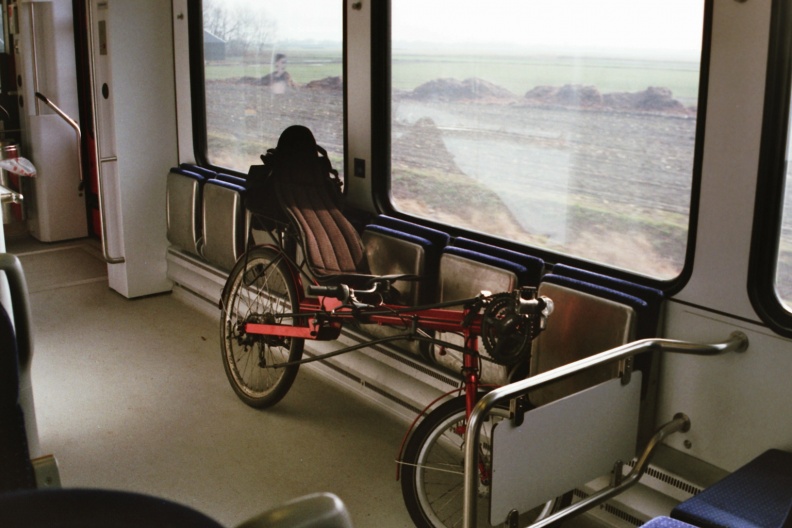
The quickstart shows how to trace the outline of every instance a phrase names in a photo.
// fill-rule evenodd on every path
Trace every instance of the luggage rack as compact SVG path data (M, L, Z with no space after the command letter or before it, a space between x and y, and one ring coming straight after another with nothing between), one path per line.
M620 377L527 412L523 404L531 391L548 383L603 364L630 358L642 353L653 351L703 355L716 355L730 351L743 352L748 348L748 337L741 332L733 332L725 342L704 344L664 339L645 339L629 343L538 375L493 390L481 398L472 411L465 437L465 454L463 528L475 528L477 516L477 472L468 468L477 468L481 428L488 414L499 402L510 398L511 420L493 434L491 523L515 527L521 506L530 508L548 498L568 491L630 460L635 447L638 401L640 397L640 373L625 371ZM655 448L671 433L689 430L691 420L680 412L669 422L662 426L648 442L631 472L622 479L620 470L615 472L612 485L531 525L536 528L547 526L592 508L621 493L638 482L649 464ZM563 427L564 422L570 423L570 412L576 408L583 411L576 414L574 428L589 427L586 435L570 435ZM538 477L526 471L527 466L538 460L546 471ZM586 451L558 449L561 444L575 442L586 447ZM603 442L590 442L591 437L608 439ZM541 434L530 436L532 428L540 429ZM624 457L614 456L614 452L628 453ZM592 468L603 472L591 475ZM557 470L557 464L565 465L563 470ZM586 464L579 464L584 457Z

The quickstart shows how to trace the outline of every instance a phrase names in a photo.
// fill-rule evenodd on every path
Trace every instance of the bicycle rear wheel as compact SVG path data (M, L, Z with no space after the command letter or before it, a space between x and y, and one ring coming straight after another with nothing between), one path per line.
M300 360L305 340L301 339L245 333L246 323L298 325L299 321L281 314L296 313L300 307L295 284L288 264L277 251L267 248L254 248L236 264L229 276L222 295L220 332L223 362L226 374L232 387L240 399L251 407L264 408L274 405L283 398L290 388L298 372L299 365L271 368L275 364Z
M464 438L467 422L464 395L446 402L428 414L413 433L405 449L401 467L401 483L404 501L416 527L423 528L461 527L463 523L464 477ZM479 463L485 470L479 474L478 487L477 526L490 526L488 517L491 465L492 432L496 424L509 418L508 409L496 406L490 413L481 430L481 446L479 454ZM520 516L519 526L525 526L548 515L569 503L571 493L539 507Z

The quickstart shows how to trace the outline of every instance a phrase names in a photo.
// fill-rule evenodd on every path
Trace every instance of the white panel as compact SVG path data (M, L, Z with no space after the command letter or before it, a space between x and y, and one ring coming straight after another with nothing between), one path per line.
M33 196L25 196L26 201L30 200L34 208L28 223L31 234L41 241L48 242L85 237L88 234L84 193L78 188L80 184L77 153L78 145L75 131L59 115L30 116L28 122L31 140L30 157L37 169L37 176L30 180L33 190Z
M107 254L112 258L118 258L126 254L124 242L121 213L121 195L118 171L118 163L114 161L105 161L99 163L99 176L102 180L102 190L104 195L105 205L103 218L104 224L104 231L107 235L106 246ZM108 265L108 278L109 286L123 295L129 297L129 291L128 272L126 262Z
M662 359L658 408L658 422L668 421L676 412L683 412L691 418L690 432L674 435L667 440L668 445L718 467L732 471L768 448L792 449L792 422L789 418L789 403L792 399L792 386L789 382L789 374L792 370L791 340L780 337L764 327L672 302L667 309L667 323L674 328L673 338L698 342L716 342L735 331L745 332L750 344L748 351L707 357L667 353Z
M179 161L191 163L195 161L193 150L191 95L189 60L189 32L187 16L187 0L173 0L173 19L174 49L177 104Z
M694 270L690 282L677 297L691 303L709 306L715 310L755 319L745 286L748 275L748 264L762 123L767 59L767 38L770 19L771 2L725 2L714 2L712 53L710 64L700 208L697 229Z
M624 386L619 378L609 381L525 413L525 420L521 426L515 428L510 421L503 421L496 426L493 435L492 491L491 496L491 524L503 523L511 509L523 512L610 472L617 461L628 462L635 454L641 381L641 372L635 372L630 383Z
M345 82L347 93L347 130L349 149L346 156L347 165L346 170L350 204L365 209L371 209L371 152L372 148L371 111L371 2L360 2L360 9L350 9L351 2L344 2L347 10L347 72L348 82ZM366 161L366 174L365 179L354 176L353 164L355 157Z
M100 160L116 157L115 119L114 114L114 89L110 59L112 47L109 18L109 2L105 0L93 0L91 4L92 9L91 16L93 85L95 106L96 135L97 149Z
M78 192L80 170L77 160L78 141L76 132L50 108L34 96L39 91L74 120L78 120L78 106L72 10L72 3L68 0L54 0L46 2L22 2L17 9L20 31L15 49L15 57L21 83L18 87L19 93L21 125L24 133L20 155L30 159L37 166L38 178L24 182L25 208L28 215L28 227L34 237L46 242L83 237L87 235L86 207L83 192Z
M173 287L166 274L166 176L170 167L178 162L173 44L174 23L171 3L157 0L93 0L92 27L93 42L94 96L97 109L97 135L104 203L104 218L108 227L107 250L110 257L124 259L123 263L108 265L110 286L128 298L168 291Z

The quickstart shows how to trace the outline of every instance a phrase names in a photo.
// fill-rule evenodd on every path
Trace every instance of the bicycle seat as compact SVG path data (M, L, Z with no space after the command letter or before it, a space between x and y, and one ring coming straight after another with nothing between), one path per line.
M321 284L347 284L354 288L361 288L377 277L370 273L360 235L341 210L340 181L332 177L333 172L325 151L317 145L311 131L304 126L296 125L284 130L279 139L277 147L272 153L272 184L280 205L299 235L299 241L311 274Z

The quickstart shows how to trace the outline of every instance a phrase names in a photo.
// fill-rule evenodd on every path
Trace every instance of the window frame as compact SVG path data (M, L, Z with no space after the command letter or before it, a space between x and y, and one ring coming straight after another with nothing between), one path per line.
M372 163L373 178L372 187L373 199L380 212L444 230L453 236L464 236L519 251L527 252L542 258L549 263L562 263L646 284L662 290L669 296L680 291L691 277L696 243L696 230L698 223L706 116L714 0L704 0L704 9L699 79L698 109L691 181L691 190L686 252L681 271L676 277L664 280L543 248L516 243L493 235L473 232L460 227L438 223L426 218L413 216L397 210L391 202L391 69L391 5L395 0L372 3L372 129L377 131L373 138Z
M187 0L191 106L191 114L193 147L193 156L197 165L245 177L246 172L239 168L217 166L209 162L206 107L205 71L203 32L203 0L198 0ZM342 134L343 162L344 193L346 191L349 171L347 163L348 141L348 109L347 86L344 82L342 92L342 119L343 129ZM342 9L342 73L343 79L347 79L347 26L348 21L347 12L344 2L339 2L339 9ZM262 145L262 153L268 148L274 147L274 145Z
M792 338L792 311L784 306L777 294L775 285L784 205L784 198L787 145L792 124L790 99L792 95L792 6L781 0L774 0L772 4L764 106L752 235L747 282L748 293L752 306L763 322L780 335Z

